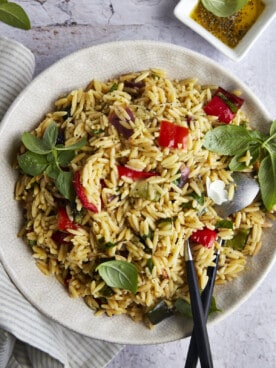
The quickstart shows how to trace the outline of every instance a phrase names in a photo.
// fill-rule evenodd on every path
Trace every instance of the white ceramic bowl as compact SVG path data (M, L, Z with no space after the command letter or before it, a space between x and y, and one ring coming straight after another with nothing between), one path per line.
M235 48L230 48L211 33L191 18L190 15L192 11L195 7L199 0L181 0L176 6L174 10L174 15L182 22L204 38L215 47L224 54L233 60L238 61L242 59L247 53L256 41L271 22L276 14L276 0L263 0L264 5L265 3L265 8L257 20Z
M47 112L53 107L53 102L64 93L81 86L85 87L92 79L105 80L124 73L152 68L160 68L165 69L169 78L178 78L197 77L200 84L213 84L220 85L229 90L238 89L242 90L245 101L243 109L250 118L252 124L267 131L271 119L260 102L251 92L248 87L216 63L206 57L181 47L169 44L147 41L128 41L103 44L79 51L59 61L41 74L23 91L10 108L0 126L0 225L0 259L11 279L26 298L40 311L54 320L80 333L97 339L126 344L149 344L162 343L183 338L191 333L192 323L190 319L172 317L159 324L151 331L142 323L136 323L125 316L115 316L110 318L105 316L96 317L81 299L71 299L62 285L54 277L44 276L36 266L30 250L22 240L17 237L17 233L22 223L22 210L14 198L14 190L17 174L11 164L16 153L20 138L24 131L33 129ZM260 283L273 263L276 255L275 241L276 237L276 225L265 233L263 239L264 244L257 256L248 261L248 269L235 280L223 286L216 286L215 290L217 303L223 312L212 315L210 321L214 322L226 317L244 301Z

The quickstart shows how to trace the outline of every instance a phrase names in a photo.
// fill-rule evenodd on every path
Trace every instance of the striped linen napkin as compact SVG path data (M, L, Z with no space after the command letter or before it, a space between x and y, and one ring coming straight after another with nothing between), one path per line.
M114 344L92 339L81 335L70 330L49 319L34 308L20 293L11 281L0 262L0 288L1 292L0 301L0 368L103 368L123 347L122 345ZM0 122L8 107L21 90L31 81L35 65L34 55L21 44L0 36Z

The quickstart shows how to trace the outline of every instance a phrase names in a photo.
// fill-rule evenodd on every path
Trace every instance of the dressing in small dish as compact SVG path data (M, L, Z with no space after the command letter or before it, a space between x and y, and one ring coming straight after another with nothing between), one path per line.
M262 0L249 0L243 8L239 11L230 16L224 17L219 17L213 14L206 9L200 0L194 9L191 14L191 18L201 25L210 32L227 45L232 48L236 47L241 40L257 20L262 13L265 7L265 5Z
M231 59L237 61L243 58L273 19L276 13L276 2L273 0L249 0L242 10L229 17L218 17L208 12L198 0L193 0L189 1L181 0L175 8L174 15L182 22L203 37L215 47Z

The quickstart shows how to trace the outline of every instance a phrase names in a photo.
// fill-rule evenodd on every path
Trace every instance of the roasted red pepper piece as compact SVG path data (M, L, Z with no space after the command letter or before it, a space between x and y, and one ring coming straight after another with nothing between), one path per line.
M202 245L207 248L213 247L212 246L215 241L217 237L217 235L216 231L209 229L205 227L205 228L195 231L190 237L190 239L194 242Z
M227 124L231 122L235 116L237 112L242 105L244 101L243 99L230 92L227 91L220 87L219 87L210 101L205 105L204 110L206 114L210 115L217 116L220 121Z
M70 219L66 211L66 208L64 207L59 207L58 210L58 229L61 231L66 231L70 229L77 229L78 227L78 225L72 221Z
M118 172L118 173L120 177L125 176L134 180L146 179L152 176L156 176L157 175L156 173L148 172L142 172L138 171L122 166L117 166Z
M81 182L80 177L80 171L76 171L74 174L73 182L74 188L76 192L77 196L81 202L84 208L96 213L100 211L99 210L96 205L90 202L89 201L86 195L85 190Z
M188 128L177 125L169 121L163 120L160 124L159 145L163 147L175 148L179 148L179 144L180 145L184 148L186 147L188 139L189 132Z

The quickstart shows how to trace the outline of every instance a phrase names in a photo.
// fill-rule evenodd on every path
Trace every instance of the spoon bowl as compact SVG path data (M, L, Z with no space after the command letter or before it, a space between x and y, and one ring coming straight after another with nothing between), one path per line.
M234 213L235 213L251 204L256 197L259 191L259 185L255 179L244 173L236 172L231 175L236 185L236 189L235 194L232 200L224 202L220 205L215 205L215 209L217 213L220 217L225 218Z

